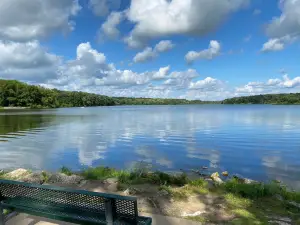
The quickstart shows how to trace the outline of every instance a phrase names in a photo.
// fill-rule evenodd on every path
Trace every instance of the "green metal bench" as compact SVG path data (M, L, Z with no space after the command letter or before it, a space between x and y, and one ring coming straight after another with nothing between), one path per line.
M119 225L129 225L133 224L138 225L149 225L153 222L151 218L138 216L137 203L137 199L133 197L122 196L110 194L99 193L81 190L76 190L59 187L55 187L46 185L39 185L7 180L0 180L0 225L4 225L6 221L3 211L5 209L37 216L80 224L96 224Z

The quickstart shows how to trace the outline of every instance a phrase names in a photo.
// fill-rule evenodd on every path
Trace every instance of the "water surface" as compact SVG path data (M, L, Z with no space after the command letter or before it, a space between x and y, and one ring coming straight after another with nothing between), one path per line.
M203 166L208 166L211 171L217 171L227 170L231 173L236 173L253 179L262 180L278 179L300 189L300 106L244 105L193 105L189 106L131 106L59 109L54 110L0 112L0 168L6 169L22 167L37 170L49 170L53 171L65 166L78 170L84 167L104 165L119 168L130 168L137 160L149 163L156 169L171 171L198 169Z

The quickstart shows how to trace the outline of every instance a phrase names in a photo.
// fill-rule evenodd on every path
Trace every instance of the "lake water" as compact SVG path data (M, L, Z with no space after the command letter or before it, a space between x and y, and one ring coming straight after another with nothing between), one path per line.
M36 111L22 111L0 112L0 168L5 169L22 167L37 170L57 170L63 166L78 170L84 167L104 165L119 168L130 168L135 162L142 161L150 164L156 169L171 171L198 169L204 166L209 167L209 171L220 171L227 170L231 173L239 174L252 179L261 180L279 179L296 188L300 188L300 106L244 105L193 105L189 106L127 106L84 108L74 108Z

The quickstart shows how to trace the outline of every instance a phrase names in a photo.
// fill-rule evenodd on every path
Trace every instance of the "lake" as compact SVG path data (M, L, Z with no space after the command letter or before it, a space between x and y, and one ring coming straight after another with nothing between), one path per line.
M103 165L118 168L131 168L135 162L142 162L151 164L153 168L166 171L173 171L199 169L203 166L209 167L208 171L226 171L256 180L264 180L279 179L296 188L300 188L300 106L246 105L188 105L186 106L125 106L39 110L10 111L0 112L0 169L7 169L23 167L35 170L46 170L55 171L64 166L77 170L87 167Z

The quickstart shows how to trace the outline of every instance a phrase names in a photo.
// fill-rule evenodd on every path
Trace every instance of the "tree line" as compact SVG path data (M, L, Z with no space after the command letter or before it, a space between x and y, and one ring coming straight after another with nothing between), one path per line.
M300 93L292 93L288 94L274 94L258 95L252 96L238 97L227 99L226 99L221 103L224 104L284 104L288 105L295 104L300 104Z
M166 105L189 104L200 104L205 102L198 100L191 101L183 99L170 99L148 98L137 98L115 97L110 97L91 93L72 91L63 91L55 89L50 89L39 86L31 85L15 80L0 80L0 107L19 107L42 108L76 107L101 106L128 105Z

